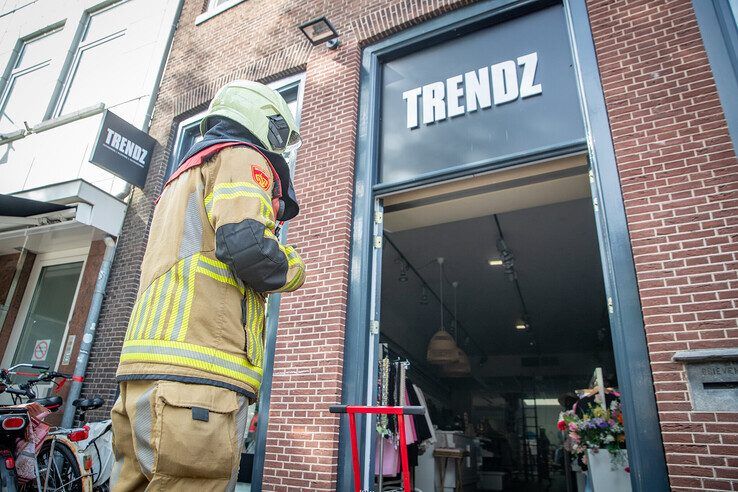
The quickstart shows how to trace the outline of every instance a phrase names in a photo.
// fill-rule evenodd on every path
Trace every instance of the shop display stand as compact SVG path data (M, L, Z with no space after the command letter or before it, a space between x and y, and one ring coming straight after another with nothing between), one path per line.
M421 406L365 406L343 405L334 405L329 408L330 413L348 414L349 420L349 428L350 432L354 481L354 492L360 492L361 488L361 479L357 437L356 428L356 414L393 415L398 416L397 421L400 444L400 450L402 474L404 492L412 492L410 481L409 466L405 432L404 418L401 416L410 415L425 415L425 407Z

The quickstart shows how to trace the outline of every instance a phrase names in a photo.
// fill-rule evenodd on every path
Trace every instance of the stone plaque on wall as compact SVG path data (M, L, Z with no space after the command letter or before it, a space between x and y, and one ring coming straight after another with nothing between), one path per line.
M734 412L738 406L738 348L735 349L711 349L693 350L677 352L674 356L674 361L685 363L690 394L694 411L727 411Z

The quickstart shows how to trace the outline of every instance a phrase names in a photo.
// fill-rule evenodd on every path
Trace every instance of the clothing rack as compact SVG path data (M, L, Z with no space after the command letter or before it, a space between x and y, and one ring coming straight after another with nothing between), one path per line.
M426 382L430 384L431 388L438 388L443 395L447 395L451 389L437 376L431 373L426 365L416 359L406 351L399 346L395 341L384 334L380 334L384 342L380 343L386 351L391 360L394 357L400 357L406 359L411 364L414 374L417 375ZM380 360L385 356L383 352ZM431 394L432 391L425 390Z

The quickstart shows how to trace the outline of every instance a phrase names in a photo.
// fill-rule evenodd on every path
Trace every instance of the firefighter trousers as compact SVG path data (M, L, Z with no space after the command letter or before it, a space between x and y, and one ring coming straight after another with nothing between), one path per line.
M113 428L113 445L116 461L111 478L112 492L168 491L199 492L234 490L244 441L249 399L231 390L213 386L166 381L133 380L120 383L120 395L111 412Z

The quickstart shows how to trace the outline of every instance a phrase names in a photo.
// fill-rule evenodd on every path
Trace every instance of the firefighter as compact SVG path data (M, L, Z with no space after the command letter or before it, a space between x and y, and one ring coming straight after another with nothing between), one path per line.
M207 491L234 490L247 422L247 407L257 399L263 369L265 316L265 298L269 293L295 291L304 282L305 266L293 247L279 243L277 225L298 215L299 207L284 154L301 143L297 127L285 100L275 91L259 83L236 80L219 89L201 123L202 140L191 147L165 185L155 209L142 266L139 290L124 340L117 376L121 393L112 410L116 463L111 481L115 492L148 490Z

